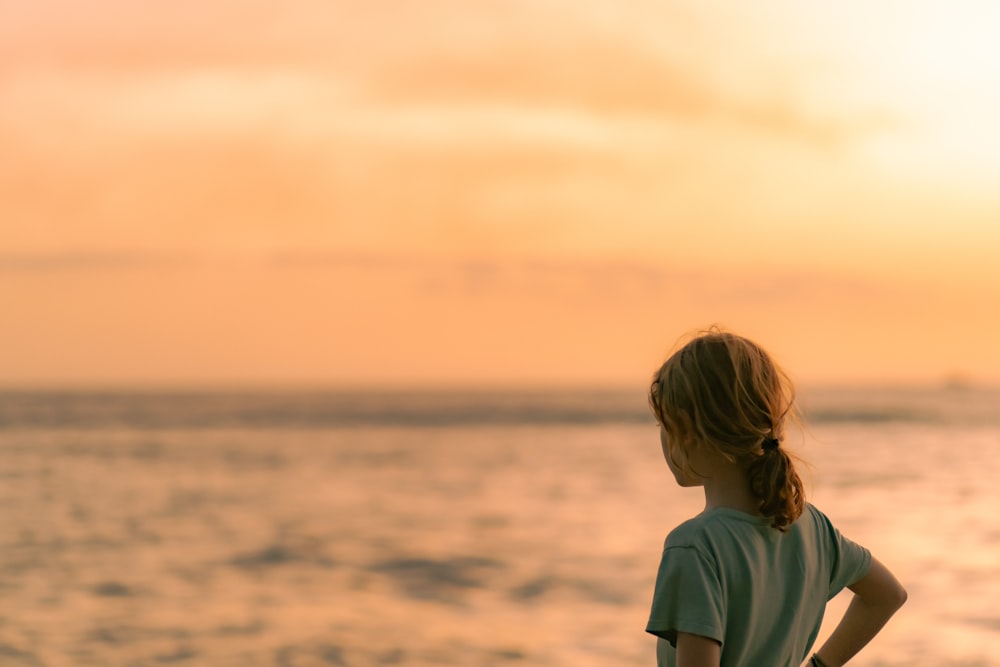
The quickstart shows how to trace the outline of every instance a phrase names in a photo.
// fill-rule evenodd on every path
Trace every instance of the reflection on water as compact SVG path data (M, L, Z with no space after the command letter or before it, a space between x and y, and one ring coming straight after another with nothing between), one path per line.
M0 596L0 664L7 665L612 665L654 665L652 638L642 632L662 539L672 526L700 509L699 492L676 489L666 471L642 396L597 392L552 398L541 395L362 395L335 394L179 395L4 395L0 401ZM846 390L808 393L804 402L815 419L799 451L810 464L811 496L849 535L868 545L905 580L911 600L856 665L1000 665L992 646L1000 634L998 563L1000 559L1000 422L997 393L954 390L859 393ZM834 600L824 633L845 600Z

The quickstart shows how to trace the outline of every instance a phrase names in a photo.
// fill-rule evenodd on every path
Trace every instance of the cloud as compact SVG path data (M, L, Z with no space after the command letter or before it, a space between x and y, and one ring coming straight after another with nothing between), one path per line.
M488 10L458 12L461 18L452 28L446 21L417 32L423 36L408 49L383 48L384 56L358 72L374 108L407 109L449 105L459 123L466 109L520 107L523 115L567 108L612 124L621 119L638 119L647 124L728 124L749 132L776 135L826 148L893 125L897 122L880 108L810 108L807 97L814 87L815 68L804 66L778 68L764 58L759 44L740 53L737 68L732 53L717 48L718 35L704 23L712 17L703 14L698 22L675 6L648 7L646 16L631 16L636 21L656 21L655 36L637 25L609 27L595 21L586 7L558 7L551 3L519 7L515 16L491 6ZM733 69L744 73L734 82Z
M741 266L728 269L675 269L648 261L603 259L465 258L334 252L310 250L272 253L264 257L265 263L276 270L306 269L353 274L362 285L366 276L393 277L400 284L429 294L481 296L485 293L521 293L547 297L572 295L589 300L653 300L660 298L712 306L761 304L771 307L785 303L806 301L810 298L871 300L891 297L896 290L889 284L843 272L761 267L754 273Z
M117 0L96 8L51 0L17 7L0 28L0 57L12 73L66 73L67 88L84 99L107 100L101 112L118 124L210 121L218 132L245 126L245 119L278 114L301 124L313 109L334 123L339 116L373 115L368 127L413 129L412 138L428 131L427 115L437 128L483 126L485 130L535 126L542 135L559 136L601 119L614 125L625 119L643 124L720 122L823 146L843 142L858 133L877 131L890 120L876 112L822 114L805 106L803 98L813 72L770 67L765 86L737 85L717 72L735 57L715 47L710 13L679 8L676 4L648 4L617 21L597 9L560 3L481 2L472 4L443 0L421 4L295 1L278 6L224 1L207 6L189 1L158 5L155 11ZM764 77L760 44L740 52L741 67L752 77ZM329 97L332 86L363 93L356 101ZM654 32L637 23L656 23Z
M102 270L121 270L193 266L197 262L196 256L182 253L161 253L134 251L79 251L70 252L0 253L0 272L10 273L27 272L64 272Z
M192 67L301 63L315 56L315 51L326 43L323 35L337 30L337 8L326 1L298 0L280 5L255 1L220 0L207 4L190 0L150 4L138 4L124 0L105 0L97 5L88 5L70 0L40 0L30 3L18 3L4 7L4 21L0 23L0 60L7 69L63 69L72 71L145 72Z

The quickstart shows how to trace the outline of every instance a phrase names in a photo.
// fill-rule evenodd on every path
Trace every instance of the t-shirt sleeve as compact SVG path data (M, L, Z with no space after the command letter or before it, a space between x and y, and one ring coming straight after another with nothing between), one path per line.
M821 515L825 523L833 554L832 570L830 576L828 598L831 599L846 587L858 581L868 573L871 563L871 555L869 550L845 537L836 529L825 515Z
M722 642L724 635L725 603L717 568L693 546L668 546L663 552L656 580L651 612L646 631L666 640L675 647L678 632L700 635Z

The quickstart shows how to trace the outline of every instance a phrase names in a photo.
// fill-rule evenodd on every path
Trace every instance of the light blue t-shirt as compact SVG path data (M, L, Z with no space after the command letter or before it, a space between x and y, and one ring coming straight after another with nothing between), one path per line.
M706 636L721 643L721 667L799 667L820 630L826 603L845 587L860 580L868 571L872 559L868 550L843 537L824 514L808 503L801 517L784 533L770 527L770 520L727 508L713 508L678 526L667 536L658 572L650 617L646 630L658 637L657 658L659 667L674 667L677 632Z

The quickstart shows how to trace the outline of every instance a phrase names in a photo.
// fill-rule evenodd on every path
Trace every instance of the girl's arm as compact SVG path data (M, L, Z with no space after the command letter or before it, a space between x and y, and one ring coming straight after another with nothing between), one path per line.
M716 641L703 636L681 632L678 632L676 642L676 667L719 667L721 658L721 645Z
M822 664L828 667L839 667L843 665L861 650L881 629L889 619L903 604L908 599L905 589L884 565L873 558L869 572L861 579L848 587L855 595L843 617L829 638L816 654Z

